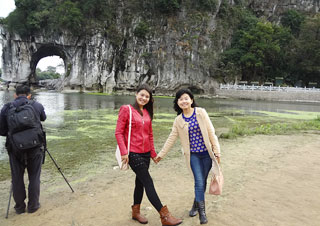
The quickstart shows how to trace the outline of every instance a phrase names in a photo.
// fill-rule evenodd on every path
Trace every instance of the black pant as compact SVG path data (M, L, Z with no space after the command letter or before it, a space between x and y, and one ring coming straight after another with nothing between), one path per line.
M132 170L135 172L136 176L135 182L134 197L134 205L137 204L141 204L143 196L144 188L146 192L148 198L151 203L157 210L158 211L160 211L163 206L158 196L154 187L153 181L148 171L150 163L150 152L146 153L136 153L130 152L129 157L129 164Z
M23 212L26 207L25 201L26 197L26 193L24 181L24 176L25 168L27 168L28 176L29 180L28 193L28 211L32 212L40 207L39 199L40 195L40 179L41 169L43 157L43 151L39 148L35 149L26 151L25 152L15 151L9 151L9 157L11 170L13 197L16 203L15 208L17 212Z

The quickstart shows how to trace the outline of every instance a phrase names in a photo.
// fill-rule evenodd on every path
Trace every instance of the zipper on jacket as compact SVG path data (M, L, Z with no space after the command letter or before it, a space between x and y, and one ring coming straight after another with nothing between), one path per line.
M141 116L142 122L142 128L141 126L142 130L142 136L143 140L142 151L144 154L144 120L143 115Z

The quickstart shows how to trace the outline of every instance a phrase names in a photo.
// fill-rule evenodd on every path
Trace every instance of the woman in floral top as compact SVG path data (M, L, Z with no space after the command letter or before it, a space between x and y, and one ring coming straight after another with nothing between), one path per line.
M204 108L196 107L197 106L194 100L194 97L190 90L186 89L181 89L176 94L174 102L174 108L178 115L175 119L171 132L166 142L161 151L155 159L158 163L168 152L179 136L181 141L182 148L187 161L187 165L192 171L194 178L195 196L192 208L189 213L189 216L194 217L199 212L200 223L205 224L208 222L205 211L205 199L204 194L206 190L207 179L210 169L217 166L220 162L220 147L214 128L208 115Z

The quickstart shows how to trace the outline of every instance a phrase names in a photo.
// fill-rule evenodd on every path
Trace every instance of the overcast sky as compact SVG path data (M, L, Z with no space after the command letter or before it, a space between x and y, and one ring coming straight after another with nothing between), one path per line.
M42 70L44 70L48 67L46 66L55 66L55 67L62 62L62 60L61 58L57 56L52 56L54 57L48 57L41 59L37 66L38 67ZM7 17L11 11L12 12L15 8L15 4L14 0L0 0L0 17ZM2 47L0 44L0 57L1 55L0 62L0 67L2 67ZM63 73L64 69L61 69L60 67L59 72L62 73Z
M0 0L0 17L7 17L9 13L15 9L15 5L14 0Z

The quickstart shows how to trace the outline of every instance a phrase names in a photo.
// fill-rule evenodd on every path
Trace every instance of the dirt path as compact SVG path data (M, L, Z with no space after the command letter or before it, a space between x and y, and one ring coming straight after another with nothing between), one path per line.
M225 180L224 192L222 196L214 196L206 195L207 212L209 225L228 226L318 226L320 221L320 163L320 134L310 133L305 133L298 135L262 136L248 137L222 143L222 164ZM0 226L8 226L102 226L123 226L140 225L130 219L134 175L131 171L125 172L106 168L103 172L74 181L72 185L76 191L73 195L64 182L59 180L52 186L43 183L41 197L41 208L37 213L16 215L12 208L8 219L4 219L8 197L9 182L1 182L0 187ZM152 163L151 172L155 185L163 204L167 204L169 209L175 216L183 218L183 225L200 225L197 217L191 218L187 216L193 200L193 180L185 166L184 159L180 158L164 159L156 166ZM142 205L142 213L148 217L150 226L160 226L159 214L152 208L145 195Z

